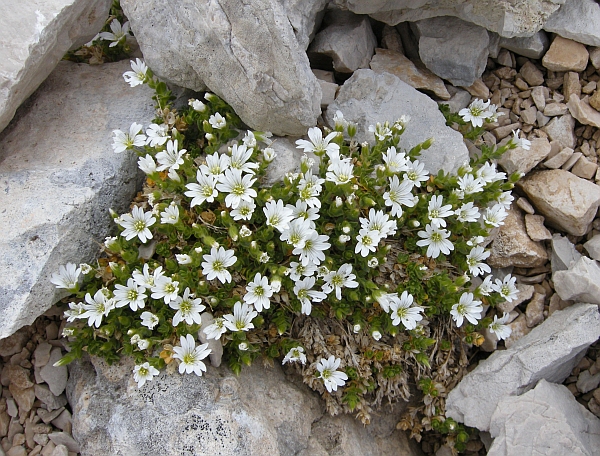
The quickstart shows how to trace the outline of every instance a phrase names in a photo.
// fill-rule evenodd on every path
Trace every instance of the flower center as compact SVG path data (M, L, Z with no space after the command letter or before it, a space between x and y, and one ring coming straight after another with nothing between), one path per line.
M343 285L344 281L342 276L338 275L334 275L331 281L332 284L337 287L341 287Z
M465 315L467 313L466 310L466 306L462 304L459 304L457 307L457 312L462 315Z
M183 363L188 364L194 364L196 360L195 356L191 353L185 353L183 357Z
M430 211L430 219L437 218L438 218L439 214L439 211L435 209L434 209Z
M213 192L213 190L211 186L207 185L205 185L202 190L202 194L203 196L208 197L212 196Z
M367 236L363 236L362 241L363 245L367 246L371 246L373 243L373 241L371 237Z
M237 184L233 187L232 192L233 194L237 196L241 196L245 193L246 189L244 185L242 184Z
M238 330L242 330L244 329L246 325L244 321L242 320L237 320L236 323L236 327Z
M332 373L330 369L324 369L321 374L321 377L326 380L330 378L332 375Z
M180 309L182 313L183 314L189 314L192 308L192 303L188 300L183 300L180 305Z
M142 220L137 220L133 223L133 227L135 231L139 232L143 231L146 227L146 222Z
M430 236L432 242L437 243L442 241L442 236L440 233L436 232L435 232L431 234L431 238Z
M175 292L175 287L172 283L168 283L165 287L164 290L167 294L171 294Z
M417 179L417 173L415 171L411 171L407 173L407 177L408 179L413 181Z
M129 290L127 293L127 299L133 301L137 299L138 297L138 292L135 290Z
M308 290L304 289L300 289L302 290L299 290L297 295L300 300L305 299L308 297Z
M259 297L260 297L264 296L265 292L264 288L262 286L258 286L254 288L254 294Z
M149 370L144 367L141 367L138 372L140 376L144 376L148 375Z
M222 261L218 260L215 260L212 265L213 270L219 272L224 270L224 267Z

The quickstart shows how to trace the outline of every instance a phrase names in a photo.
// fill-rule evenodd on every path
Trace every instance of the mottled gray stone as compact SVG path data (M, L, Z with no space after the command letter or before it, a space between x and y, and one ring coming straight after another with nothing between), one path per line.
M61 348L55 347L51 350L49 362L40 370L40 376L48 385L53 394L57 396L63 393L66 387L68 376L68 371L66 365L54 366L55 363L60 360L63 355Z
M547 157L551 150L551 146L547 138L536 138L531 141L530 149L525 149L518 147L509 150L502 155L498 162L499 165L506 170L509 175L517 171L522 174L526 174Z
M590 240L583 244L584 247L588 253L590 257L600 262L600 235L595 235Z
M554 288L558 295L565 301L570 300L578 302L587 302L600 304L600 268L595 260L582 256L573 264L571 264L568 270L561 270L553 273Z
M501 38L499 45L503 48L507 49L517 54L534 59L540 59L546 52L550 44L547 34L543 31L539 31L532 36L526 37Z
M576 250L574 244L565 236L555 233L552 238L551 247L552 247L551 264L552 272L560 271L569 269L573 263L577 262L581 258L581 254Z
M565 2L558 10L548 18L543 27L546 31L551 32L580 43L592 46L600 46L600 6L595 0L571 0Z

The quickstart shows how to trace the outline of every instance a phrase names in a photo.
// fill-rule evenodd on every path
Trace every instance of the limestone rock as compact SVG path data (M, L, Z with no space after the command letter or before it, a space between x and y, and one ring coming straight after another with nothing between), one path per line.
M467 425L472 426L484 431L490 430L492 416L498 404L508 396L518 395L534 387L540 379L545 379L550 382L562 382L570 373L573 367L577 364L589 345L597 340L600 335L600 316L597 305L587 304L576 304L564 310L555 312L545 321L504 351L496 351L462 379L460 383L449 393L446 404L447 415Z
M62 356L62 350L58 347L54 347L51 351L49 362L40 371L40 376L48 385L54 395L59 396L65 390L68 377L68 371L66 365L58 366L53 366Z
M571 170L572 173L581 178L591 180L596 174L598 169L598 165L592 162L585 157L580 157L575 164Z
M600 235L596 235L588 241L583 245L590 257L600 262Z
M534 59L540 59L548 49L550 44L547 34L542 30L541 30L531 36L507 38L501 38L499 45L503 48L507 49L517 54Z
M586 257L582 256L578 261L571 265L569 269L554 272L553 276L553 280L556 293L564 300L573 300L579 302L586 302L600 304L600 268L597 262Z
M370 68L377 73L390 73L396 76L406 83L415 88L435 94L439 98L443 100L449 100L451 97L442 80L426 68L418 68L410 59L399 53L385 49L377 48L375 56L371 59Z
M546 31L551 32L585 45L596 46L600 46L600 6L593 0L582 0L572 1L567 1L553 14L548 18L543 27Z
M2 46L0 53L0 132L6 127L15 114L17 109L39 86L53 70L69 49L78 47L90 40L103 26L109 11L111 0L52 0L41 2L19 2L15 0L5 0L0 18L0 42Z
M523 78L530 86L539 86L544 83L544 77L542 71L538 68L531 61L527 61L520 69L520 73Z
M569 172L557 169L535 172L525 177L517 184L525 193L538 212L545 217L547 224L577 236L585 234L595 216L600 200L600 186L580 178Z
M250 2L231 0L216 2L195 2L191 8L185 0L165 2L150 0L125 0L120 4L130 21L148 66L163 80L197 91L208 88L229 103L244 122L254 129L281 135L300 135L315 124L320 112L321 93L319 84L311 71L308 59L295 34L286 9L288 5L275 0L261 0Z
M500 401L491 421L490 432L494 440L487 456L520 455L545 455L559 456L563 455L594 456L600 446L600 421L582 405L577 402L570 391L564 386L541 380L535 388L518 397L508 397Z
M418 21L411 25L419 43L419 54L422 61L428 69L438 76L449 81L456 86L469 86L482 75L487 62L488 52L489 36L486 30L482 28L457 18L449 17L440 17Z
M350 12L338 11L331 11L326 16L324 20L328 25L317 34L307 50L307 54L314 65L322 60L332 60L334 70L344 73L351 73L360 68L368 68L371 58L374 54L377 40L372 30L368 17L364 16L358 16Z
M589 53L583 44L562 37L557 35L542 60L543 66L549 70L558 72L565 71L572 71L579 72L585 70L589 57Z
M547 133L551 141L559 141L563 147L567 147L574 149L576 145L576 140L574 132L575 121L570 114L566 114L552 119L542 130Z
M539 215L525 214L525 224L527 233L532 240L536 242L539 241L548 240L552 238L552 235L548 229L544 225L544 217Z
M571 148L567 147L562 149L559 153L553 156L544 162L543 166L550 169L557 169L564 165L573 155L575 151Z
M571 266L581 258L581 254L575 249L575 247L566 236L562 236L556 232L552 237L551 247L552 246L551 264L552 272L560 271L569 269Z
M288 19L294 31L297 41L301 48L306 49L314 37L317 29L321 23L328 0L285 0L284 3Z
M534 267L541 266L548 260L546 251L541 244L535 242L528 236L525 225L523 214L517 209L510 208L507 216L491 246L491 252L487 262L492 267L502 268L510 266L523 267Z
M502 155L498 162L498 164L504 168L509 175L515 172L526 174L534 168L539 163L545 159L551 151L551 147L547 138L536 138L531 141L530 149L526 150L520 147L514 149L510 149Z
M581 101L576 94L572 94L567 104L567 105L572 116L581 123L585 125L590 125L600 129L600 112L590 106L589 101L589 97L585 97Z
M358 70L341 87L336 101L329 106L324 116L327 123L333 125L333 118L337 110L341 110L346 120L357 123L356 139L360 142L365 141L374 142L374 135L368 131L368 127L379 122L389 121L393 123L403 115L411 116L406 131L401 137L399 145L400 149L409 149L432 137L434 141L432 146L422 152L420 161L424 162L427 170L435 175L441 168L448 172L455 171L468 160L468 152L461 135L445 125L445 120L436 103L428 97L389 73L377 74L371 70Z
M299 172L301 163L302 151L296 148L295 139L284 137L273 137L273 144L270 146L276 151L276 156L267 169L267 173L265 177L265 184L270 185L278 181L282 180L286 173L291 172Z
M0 201L3 216L0 220L0 228L5 234L0 242L3 270L0 280L0 313L9 317L0 319L0 338L6 337L22 326L30 324L64 295L55 289L49 280L51 273L56 272L60 264L90 262L97 256L98 245L115 225L107 209L125 213L140 182L136 156L132 153L114 154L112 150L112 129L127 129L133 121L147 125L155 117L150 89L145 86L132 89L123 81L122 74L129 69L129 61L98 66L80 65L63 61L22 109L0 138L0 177L5 186Z

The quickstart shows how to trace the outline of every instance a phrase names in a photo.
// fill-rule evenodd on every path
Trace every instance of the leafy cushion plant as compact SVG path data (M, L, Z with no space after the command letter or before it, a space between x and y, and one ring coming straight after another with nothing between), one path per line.
M114 130L114 152L139 154L139 167L148 176L143 190L133 202L130 213L113 215L120 232L104 242L103 253L96 266L67 264L51 277L54 284L73 292L65 313L71 350L59 363L67 363L87 353L115 362L123 355L135 358L133 377L141 388L165 367L201 376L209 354L217 364L221 345L224 359L236 374L258 358L267 364L277 361L293 367L310 387L322 394L330 413L353 412L366 424L374 406L409 398L413 384L423 391L423 405L412 409L400 425L418 434L423 427L453 434L460 445L465 433L444 415L444 395L465 373L469 345L482 343L481 329L488 328L500 339L508 337L507 315L484 314L487 307L515 297L514 277L493 280L485 260L490 255L483 246L490 230L501 225L512 200L510 191L519 176L498 172L492 161L508 148L528 145L516 136L500 148L483 146L480 154L453 174L430 175L418 155L431 144L431 140L404 151L398 147L400 136L410 125L408 118L373 126L374 144L356 143L356 127L337 113L335 131L309 128L308 139L296 141L304 153L300 167L273 184L263 184L276 154L269 133L242 130L242 122L225 102L212 93L176 111L168 88L138 58L123 78L133 87L145 83L155 89L159 117L145 129L135 122L127 132ZM473 138L482 132L482 122L497 117L494 107L480 103L470 112L447 117Z

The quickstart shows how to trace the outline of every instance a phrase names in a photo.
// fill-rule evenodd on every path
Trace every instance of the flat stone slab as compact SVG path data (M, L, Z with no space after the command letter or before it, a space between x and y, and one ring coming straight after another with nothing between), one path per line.
M8 336L24 325L30 324L65 294L50 284L50 276L62 264L94 261L99 251L99 245L114 227L108 208L122 213L126 211L140 183L136 154L130 152L115 154L112 148L112 129L127 130L133 121L147 126L154 117L152 91L146 86L128 87L121 75L130 68L129 61L93 66L63 61L21 109L11 124L0 136L0 180L2 187L0 194L0 231L4 233L0 241L0 263L3 272L0 277L0 339Z

